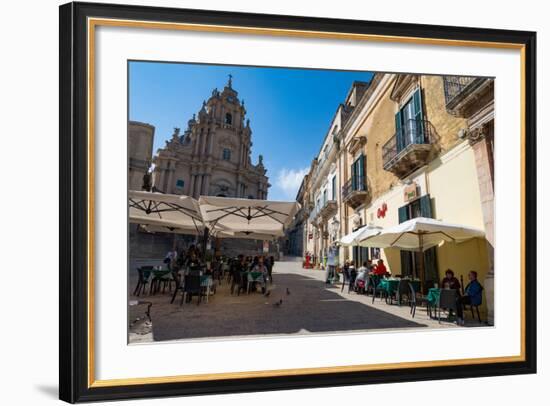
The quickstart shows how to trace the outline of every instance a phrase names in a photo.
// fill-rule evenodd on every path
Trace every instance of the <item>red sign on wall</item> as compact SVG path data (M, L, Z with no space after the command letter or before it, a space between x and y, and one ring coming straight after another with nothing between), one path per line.
M387 204L385 203L383 203L381 207L377 209L377 218L384 218L386 214L387 210Z

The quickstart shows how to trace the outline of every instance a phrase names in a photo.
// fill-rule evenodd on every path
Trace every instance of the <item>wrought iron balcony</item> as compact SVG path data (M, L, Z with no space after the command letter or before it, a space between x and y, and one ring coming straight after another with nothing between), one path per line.
M444 76L443 79L446 108L449 112L455 115L462 115L471 101L475 101L479 99L479 92L489 88L488 85L492 84L493 79L480 77L448 76Z
M427 163L434 146L434 138L435 132L430 122L426 120L408 120L386 143L382 148L383 160L383 168L399 177L405 176L415 169Z
M352 176L342 187L342 200L353 208L355 208L362 204L367 202L367 199L369 195L368 190L367 184L365 176Z

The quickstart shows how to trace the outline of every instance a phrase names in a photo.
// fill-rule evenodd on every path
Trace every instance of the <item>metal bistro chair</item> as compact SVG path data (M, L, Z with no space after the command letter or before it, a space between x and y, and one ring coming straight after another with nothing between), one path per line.
M453 289L441 289L438 304L437 303L438 321L440 324L441 320L441 309L445 309L448 310L449 318L452 310L454 310L456 315L457 308L457 304L458 294L457 290Z
M347 270L343 270L342 275L343 275L343 279L342 284L341 291L342 293L347 282L348 286L348 293L350 293L355 281L355 279L357 275L355 268L348 268Z
M409 306L410 306L411 301L411 297L410 299L411 294L409 286L410 285L409 280L405 279L401 279L398 284L397 290L394 292L398 305L401 306L403 296L406 296Z
M198 297L197 301L197 305L199 305L201 301L203 294L203 288L201 285L201 276L199 275L189 274L184 276L184 283L183 290L184 294L182 298L182 304L185 297L187 303L192 301L192 296L196 294ZM189 299L186 298L190 295Z
M171 292L172 280L172 279L169 275L171 274L166 274L162 276L154 276L151 282L149 295L158 293L161 289L161 284L162 286L162 292L164 295L166 288L167 284L170 292Z
M175 288L170 303L172 304L174 301L179 291L180 292L181 290L182 296L181 303L183 303L184 295L184 293L182 279L180 276L179 272L175 271L172 271L172 277L175 282Z
M426 296L421 295L417 296L413 286L409 281L408 284L410 297L409 300L410 309L410 313L414 319L417 305L420 303L421 305L424 304L426 305L426 309L427 315L431 317L431 306Z
M373 288L373 296L372 303L374 304L377 294L378 292L380 295L380 299L381 301L384 297L387 301L387 293L385 289L379 288L379 284L377 284L375 279L373 276L369 276L369 280L372 282L369 282Z
M153 268L152 266L143 266L137 268L138 276L138 282L135 289L133 293L134 296L139 296L141 292L142 293L146 293L146 287L149 282L150 275Z

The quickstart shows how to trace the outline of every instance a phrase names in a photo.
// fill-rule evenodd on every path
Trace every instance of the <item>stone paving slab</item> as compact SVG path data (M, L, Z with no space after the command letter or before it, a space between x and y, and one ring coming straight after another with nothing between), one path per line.
M263 296L260 291L231 296L227 282L219 286L215 295L210 297L209 303L203 302L198 306L196 298L190 303L185 303L180 307L180 295L173 304L169 304L171 297L170 293L146 296L146 300L153 302L151 313L153 324L153 341L216 338L229 337L233 338L272 335L318 334L349 332L362 332L372 330L461 328L452 323L430 319L427 315L425 309L418 308L414 320L410 315L408 306L389 305L378 299L372 304L372 297L351 292L347 294L347 286L342 293L339 285L326 285L324 281L325 275L324 271L302 269L300 262L290 260L275 263L273 275L274 283L269 287L270 293L269 297ZM143 342L147 340L144 336L135 341L130 336L130 342ZM275 303L282 299L282 305L276 307ZM286 292L288 287L290 294Z

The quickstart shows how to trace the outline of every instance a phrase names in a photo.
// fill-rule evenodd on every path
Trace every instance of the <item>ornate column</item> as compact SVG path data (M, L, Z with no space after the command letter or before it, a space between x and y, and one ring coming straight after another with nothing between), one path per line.
M191 174L190 178L189 191L189 196L194 196L195 176L194 174Z
M486 238L487 250L489 258L489 269L483 282L487 304L487 320L490 325L494 325L494 186L493 181L494 175L492 150L493 122L491 121L468 131L468 139L474 153L477 173Z
M212 155L213 145L213 141L214 131L209 128L208 131L209 139L208 146L208 150L207 155L210 156Z
M176 170L176 161L172 160L171 160L167 162L167 172L168 178L166 182L166 186L164 192L167 193L171 193L173 192L174 184L174 173Z

